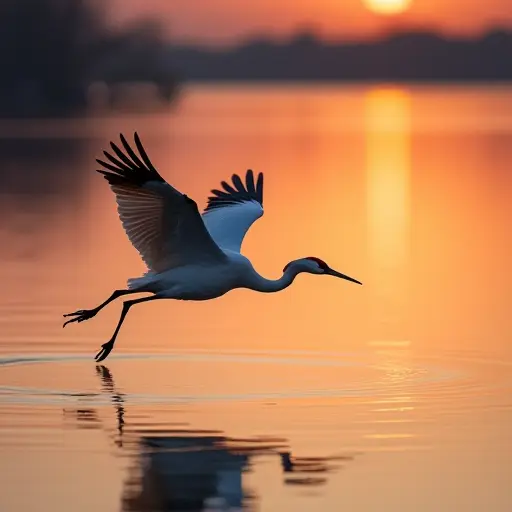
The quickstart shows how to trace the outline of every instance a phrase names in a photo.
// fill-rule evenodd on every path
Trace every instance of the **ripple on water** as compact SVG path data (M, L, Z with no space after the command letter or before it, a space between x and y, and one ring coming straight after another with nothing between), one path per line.
M265 400L342 398L363 401L373 400L377 403L421 403L427 408L429 399L438 406L443 403L459 409L486 404L507 406L502 400L512 384L512 366L499 359L452 354L415 356L408 351L334 353L297 351L256 352L248 353L192 351L160 354L111 355L107 366L115 370L118 381L123 383L124 398L134 404L159 404ZM110 403L110 399L97 385L93 364L89 355L63 354L41 355L33 354L0 358L1 383L0 392L0 403L25 404L61 404L87 401L90 405L102 405Z

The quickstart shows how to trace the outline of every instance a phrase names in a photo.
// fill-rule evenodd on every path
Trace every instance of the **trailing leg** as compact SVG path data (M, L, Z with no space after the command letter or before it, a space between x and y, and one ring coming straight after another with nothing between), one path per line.
M109 355L113 348L119 331L130 308L132 306L136 304L153 300L161 299L162 297L155 296L145 297L141 298L127 301L124 302L120 318L117 326L109 342L103 344L101 349L95 357L95 360L98 362L103 361Z
M67 321L63 325L64 328L68 323L77 322L79 323L94 317L97 313L111 302L120 297L128 294L139 293L144 292L140 290L115 290L110 297L101 304L95 308L88 310L79 310L72 313L62 315L65 317L69 317L71 316L75 317Z

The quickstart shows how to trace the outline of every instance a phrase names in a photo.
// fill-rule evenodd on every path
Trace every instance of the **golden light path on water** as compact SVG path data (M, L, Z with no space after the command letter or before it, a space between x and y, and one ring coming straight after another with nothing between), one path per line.
M408 93L399 89L374 89L367 93L365 105L366 133L367 203L368 227L368 257L370 261L370 273L369 278L371 294L370 314L373 316L375 332L371 334L370 344L393 346L407 346L410 342L405 322L408 293L408 266L410 255L410 110Z

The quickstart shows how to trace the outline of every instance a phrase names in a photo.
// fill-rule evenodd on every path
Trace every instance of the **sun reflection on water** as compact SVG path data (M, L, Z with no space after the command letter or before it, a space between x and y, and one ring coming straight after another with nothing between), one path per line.
M405 90L399 89L378 88L368 91L365 100L368 242L372 294L370 308L375 330L369 344L390 345L409 345L406 329L404 310L407 306L408 266L409 259L410 187L410 96ZM373 335L379 333L378 342Z

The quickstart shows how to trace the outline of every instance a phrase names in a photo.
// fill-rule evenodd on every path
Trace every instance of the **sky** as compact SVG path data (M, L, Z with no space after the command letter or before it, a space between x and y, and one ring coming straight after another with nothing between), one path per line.
M495 26L512 27L512 11L509 0L412 0L408 9L398 15L383 15L372 12L364 2L385 2L390 0L303 0L299 2L293 0L110 0L109 16L115 24L131 21L141 16L156 17L162 22L171 38L181 42L197 42L210 45L228 45L255 37L266 35L276 38L285 38L303 28L314 28L322 37L332 40L369 38L395 27L426 27L453 35L473 35Z

